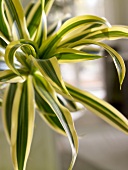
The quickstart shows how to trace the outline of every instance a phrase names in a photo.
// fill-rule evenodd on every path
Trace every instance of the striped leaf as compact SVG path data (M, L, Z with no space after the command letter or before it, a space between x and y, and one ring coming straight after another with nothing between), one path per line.
M31 56L30 58L32 59L33 63L35 66L36 67L37 67L43 76L54 86L60 91L64 92L64 93L69 95L69 94L62 79L61 73L60 70L57 59L55 58L57 57L50 58L52 59L43 60L35 59L35 58Z
M42 92L43 88L41 91L39 87L38 89L38 85L36 81L34 79L35 95L35 101L39 111L40 116L46 121L51 128L60 133L65 135L65 131L58 118L56 115L55 111L53 110L45 100L43 96L45 94L43 93ZM40 80L41 82L41 79Z
M45 12L48 17L48 15L49 13L55 0L45 0Z
M41 76L40 75L36 75L35 77L34 75L34 85L37 91L40 95L54 112L58 118L66 133L70 143L72 150L72 160L70 165L69 170L71 170L73 166L77 155L78 149L78 141L77 136L72 119L70 113L66 108L61 105L56 96L56 94L54 90L50 84Z
M43 42L43 41L47 39L47 21L44 7L45 1L46 0L41 0L41 11L42 11L39 25L37 29L36 35L34 41L38 44L39 48L40 46Z
M77 62L81 62L87 60L92 60L100 58L102 58L102 56L96 54L92 54L84 52L83 51L77 50L70 48L58 48L52 55L57 57L58 62L61 63L68 63L72 62L70 63Z
M88 39L86 38L90 36L89 35L95 34L97 32L101 32L99 31L104 30L108 28L107 26L100 26L96 24L89 24L83 31L83 28L80 32L79 30L72 33L68 34L68 37L67 35L61 40L57 46L58 47L65 47L72 43L76 42L83 39Z
M0 26L0 30L8 40L10 40L11 34L9 26L7 20L5 16L4 9L5 11L4 6L3 0L0 0L0 19L1 23Z
M5 127L7 132L10 143L12 158L15 170L24 170L26 169L26 165L30 150L31 143L33 134L34 122L35 113L34 112L34 92L32 84L32 78L30 75L27 80L23 83L15 84L11 84L7 90L5 94L3 106Z
M52 37L47 45L45 44L42 45L40 49L40 53L42 53L45 57L46 59L49 53L49 51L51 51L55 49L57 43L65 36L70 32L75 30L76 29L80 28L81 31L81 28L91 23L91 24L95 23L99 23L103 25L108 25L108 22L105 20L101 18L95 16L89 15L86 15L82 16L78 16L71 19L70 19L64 23L57 33L55 37L54 36Z
M128 120L117 110L112 106L106 102L85 91L79 90L79 89L72 86L66 83L66 86L70 93L73 97L75 101L80 102L82 104L89 110L93 113L95 114L113 126L122 131L128 134Z
M5 92L3 100L2 111L3 120L4 124L4 127L8 141L10 144L11 136L11 132L12 120L11 122L12 118L12 108L14 100L14 97L16 93L17 85L18 84L12 83L8 85Z
M33 7L29 13L27 17L27 26L30 36L31 37L32 37L36 30L39 24L41 16L41 5L39 0Z
M27 7L25 9L25 18L27 19L29 14L30 14L31 11L35 4L32 0L30 3L28 3Z
M58 32L58 34L62 36L63 35L67 34L68 32L73 30L79 27L80 27L80 29L85 26L91 23L92 24L97 24L95 23L104 25L109 26L110 26L110 25L107 20L104 19L96 16L90 15L82 15L84 16L79 16L72 18L65 22L61 28Z
M3 101L0 97L0 108L2 105L2 101Z
M33 42L24 40L20 40L18 41L14 41L9 44L6 48L5 55L5 59L6 63L11 70L16 74L20 76L20 74L17 69L14 62L14 58L16 55L16 51L17 53L18 49L22 48L23 51L27 53L26 57L31 54L32 56L37 57L37 53L38 53L36 45Z
M0 38L7 44L11 43L10 42L3 34L4 33L0 32ZM1 42L0 44L2 46L3 46Z
M26 73L22 70L18 70L18 73L19 71L22 76L22 77L16 75L13 71L9 70L3 70L5 71L0 71L0 83L4 83L2 82L7 83L11 83L24 82L26 80L25 75Z
M87 40L81 40L71 44L71 45L68 46L71 48L73 48L79 46L94 44L104 48L110 55L112 58L116 67L119 79L120 85L122 85L124 79L125 73L125 66L124 62L122 58L116 51L106 44L99 42L98 42L91 40L85 39Z
M77 103L71 100L65 98L61 95L57 94L57 97L60 103L65 107L71 112L77 112L75 111L81 110L81 106L80 108Z
M21 39L29 39L29 36L26 24L24 12L22 7L21 4L20 0L15 0L17 1L13 0L4 0L7 6L11 17L13 22L17 24L16 25L20 40Z
M42 9L41 5L41 1L38 1L33 7L27 16L27 26L30 34L30 38L31 36L32 38L35 33L39 25L41 19ZM46 0L45 2L44 11L46 15L47 16L51 8L54 1L55 0Z
M93 33L88 35L88 36L85 37L88 39L90 39L98 41L109 40L114 40L124 38L128 38L128 27L118 26L111 26L113 27L109 28L102 29Z

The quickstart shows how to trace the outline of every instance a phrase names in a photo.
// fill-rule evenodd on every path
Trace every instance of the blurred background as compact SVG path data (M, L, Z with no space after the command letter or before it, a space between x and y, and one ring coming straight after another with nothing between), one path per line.
M73 114L73 118L75 122L76 129L79 136L79 152L77 160L73 170L128 170L128 136L118 131L85 109L85 110ZM128 118L128 89L127 91L128 83L128 75L126 74L125 80L121 92L119 89L119 85L118 81L117 74L112 61L108 54L102 51L108 58L92 61L88 61L80 63L74 64L62 64L61 69L64 80L84 90L88 90L89 91L100 98L106 100L118 109ZM70 146L68 140L64 137L59 135L54 132L44 123L37 116L36 121L34 139L27 167L27 170L67 170L71 159L71 151ZM120 25L128 25L128 1L126 0L60 0L56 0L53 8L49 17L49 22L55 21L61 17L69 13L73 16L87 14L98 15L98 16L107 18L111 24ZM13 170L9 153L9 148L7 144L3 130L2 123L0 123L0 170ZM128 64L128 53L127 48L128 44L128 40L120 40L116 41L106 42L114 48L121 54L125 61L126 68ZM25 7L28 1L26 0L22 0L24 7Z

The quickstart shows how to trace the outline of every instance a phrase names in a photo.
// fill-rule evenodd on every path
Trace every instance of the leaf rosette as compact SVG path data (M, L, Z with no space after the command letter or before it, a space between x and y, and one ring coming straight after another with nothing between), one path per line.
M93 48L90 53L83 50L83 46L89 48L90 45L98 45L109 53L113 60L118 74L120 84L121 86L125 75L125 66L122 57L113 49L106 44L103 43L102 40L113 40L128 37L128 28L124 26L111 26L106 19L91 15L86 15L74 17L64 22L66 19L62 17L62 26L56 22L52 27L48 28L47 23L47 17L54 2L54 0L41 0L36 3L30 3L24 13L20 0L0 0L0 18L1 22L0 27L0 63L4 63L5 67L0 69L0 84L5 84L6 88L3 99L0 99L0 104L2 105L3 119L6 135L11 148L11 152L14 168L16 170L25 170L31 146L33 134L35 115L35 109L37 108L41 117L45 120L52 129L68 137L72 151L72 160L68 170L72 169L75 162L78 151L78 138L72 118L71 112L79 110L77 102L81 103L85 107L103 119L123 132L128 133L128 120L118 111L108 103L99 99L87 92L76 88L63 81L59 65L63 63L71 63L97 59L104 57L98 54L93 54ZM60 95L64 97L59 97Z

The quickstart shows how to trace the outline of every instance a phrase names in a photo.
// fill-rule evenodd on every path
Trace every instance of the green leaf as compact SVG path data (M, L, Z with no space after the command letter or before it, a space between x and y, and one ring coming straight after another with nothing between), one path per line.
M65 22L56 34L55 36L51 37L48 43L44 43L40 48L40 53L45 57L43 58L47 58L50 51L51 53L56 47L56 46L62 38L68 34L70 32L74 31L76 28L78 32L78 28L80 28L79 32L80 31L81 31L82 26L83 28L87 25L91 23L91 24L98 23L104 25L108 25L108 22L105 20L99 17L94 16L90 15L85 15L83 16L78 16L68 20L68 21Z
M48 17L48 15L49 13L55 0L45 0L45 12Z
M22 77L16 75L13 71L9 70L4 70L6 71L0 71L0 84L2 82L7 83L11 83L24 82L26 79L25 75L26 73L22 70L18 70L18 73L19 71L22 76Z
M37 29L37 30L34 41L38 44L39 48L40 46L43 42L43 41L47 39L47 20L44 8L45 1L41 0L41 6L42 12L39 25Z
M0 38L7 44L9 44L10 43L8 39L4 36L2 32L0 32ZM0 44L2 46L3 46L1 42Z
M94 34L94 33L99 31L107 28L107 26L101 25L99 27L99 23L98 25L96 24L91 24L87 25L84 29L84 30L82 29L81 31L77 30L74 31L65 36L64 37L59 43L57 46L58 47L65 47L69 45L71 43L73 43L83 39L88 39L85 37L87 37L92 34Z
M3 0L0 0L0 19L1 23L0 26L0 30L9 41L11 36L10 28L8 24L7 20L5 16L4 9L5 11L4 6Z
M35 2L35 4L29 13L27 17L27 27L31 38L33 36L35 32L38 27L40 21L41 15L41 4L39 0L36 4Z
M8 141L10 144L11 136L11 125L12 121L11 123L12 113L12 108L14 100L15 92L16 94L17 84L13 83L11 84L9 84L6 88L4 95L2 109L2 113L4 125L4 127Z
M54 86L60 91L61 91L70 96L66 88L65 89L65 85L62 79L61 73L60 70L56 57L50 58L52 59L43 60L35 59L34 57L30 56L30 59L32 59L33 63L39 70L44 77Z
M115 40L123 38L128 38L128 27L120 26L111 26L113 27L102 29L100 30L88 35L88 36L85 37L88 39L90 39L98 41L109 40Z
M16 74L19 76L20 76L20 73L19 73L17 68L16 67L14 62L14 58L16 55L16 53L21 47L23 51L24 50L25 53L26 51L26 61L29 54L30 56L30 54L35 57L37 57L38 50L36 46L33 42L26 40L20 40L18 41L14 41L9 44L6 49L5 54L5 59L6 63L11 70ZM23 64L23 63L24 62L20 63Z
M35 112L34 105L34 92L32 84L32 78L30 75L27 80L23 83L19 83L17 86L14 97L12 101L12 109L10 110L11 114L11 150L12 158L15 170L19 169L20 170L24 170L26 169L26 165L30 150L32 140L34 125Z
M82 104L89 110L107 122L118 129L128 134L128 120L117 110L112 106L106 102L85 91L83 91L66 83L65 83L67 88L74 99L76 101L81 103Z
M48 124L51 128L60 133L65 135L65 131L62 126L57 116L56 115L55 111L53 110L45 100L44 97L44 91L45 93L46 89L44 89L44 85L43 87L37 84L38 81L42 82L43 84L42 79L39 79L36 83L36 78L34 79L35 95L35 99L37 106L39 110L40 115ZM42 93L43 88L44 90ZM42 90L39 89L41 88ZM48 93L47 91L46 93Z
M8 8L10 15L12 19L13 23L15 23L15 24L17 28L17 30L19 34L20 39L29 39L29 36L26 24L24 12L22 7L21 4L20 0L5 0L5 2Z
M58 34L62 36L67 34L67 33L76 29L77 29L79 26L81 31L82 26L85 30L84 26L85 28L86 24L88 27L88 24L90 29L90 24L97 24L95 23L104 25L109 26L110 26L110 25L107 20L104 19L96 16L90 15L82 15L84 16L79 16L72 18L65 22L61 28L58 32Z
M31 3L30 1L25 9L25 18L27 19L29 14L30 14L31 11L35 4L32 0Z
M0 97L0 106L1 108L2 104L3 101Z
M70 48L58 48L52 55L57 57L58 62L61 63L68 63L72 62L70 63L77 62L81 62L87 60L92 60L100 58L102 58L102 56L96 54L92 54L84 52L83 51L77 50Z
M81 106L80 108L77 103L71 100L65 98L61 95L58 94L57 97L60 103L65 107L71 112L75 112L79 110L81 110Z
M99 42L98 42L91 40L85 39L87 40L81 40L71 44L70 46L69 44L69 48L73 48L79 46L94 44L104 48L110 55L112 58L116 67L119 79L120 85L121 86L123 82L125 75L125 70L126 72L125 67L125 66L124 62L122 58L116 51L106 44Z
M61 105L56 96L56 94L54 90L50 84L41 76L36 74L36 76L34 76L34 85L37 91L40 95L54 112L58 118L66 133L70 143L72 150L72 161L70 165L69 170L71 170L72 169L77 155L78 149L78 141L76 132L74 126L72 118L69 111L64 107Z
M41 2L39 1L36 3L35 4L31 9L31 10L27 16L27 25L30 35L30 36L33 40L33 37L35 37L34 33L35 34L37 29L39 26L41 19L41 14L43 17L43 18L45 22L45 17L44 12L46 15L47 16L51 8L54 1L55 0L46 0L45 3L43 15L42 15L42 12Z

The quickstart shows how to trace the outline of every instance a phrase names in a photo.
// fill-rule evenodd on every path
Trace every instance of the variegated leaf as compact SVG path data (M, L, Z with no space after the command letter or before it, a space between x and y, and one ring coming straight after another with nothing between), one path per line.
M80 28L80 29L85 26L91 23L91 24L96 23L94 24L99 23L103 25L109 25L107 21L99 17L94 16L90 15L86 15L82 16L78 16L68 20L68 21L65 22L56 34L54 38L54 36L50 38L49 42L47 43L42 44L42 46L40 48L40 53L46 58L48 58L49 51L51 52L55 49L57 45L61 40L63 37L67 35L67 33L68 33L75 30L75 29Z
M9 84L6 88L3 100L2 111L3 120L4 124L4 127L8 141L10 144L11 136L11 132L12 120L11 122L12 116L12 108L14 100L14 97L16 93L17 85L18 84L13 83L11 84Z
M78 50L77 50L70 48L58 48L52 55L57 57L58 62L61 63L68 63L79 62L88 60L92 60L104 57L97 54L92 54L88 53Z
M30 35L30 37L34 37L33 36L35 37L34 33L35 34L38 27L41 19L42 9L41 5L41 1L38 1L31 9L31 10L27 16L27 25ZM42 12L46 14L46 16L47 16L51 8L54 1L55 0L46 0L45 3L44 8L44 12ZM43 15L44 17L44 14Z
M26 169L26 165L30 150L33 133L34 125L34 119L35 115L34 108L34 91L32 83L32 78L30 75L27 80L23 83L15 84L11 84L5 94L3 106L5 127L7 132L10 143L12 157L14 168L16 170L24 170Z
M125 38L128 38L128 27L120 26L113 26L109 28L102 29L93 33L89 34L84 38L89 39L97 41L109 40L113 40Z
M7 39L10 40L11 34L10 28L6 18L5 16L4 9L5 11L4 6L4 1L2 0L0 0L0 19L1 23L0 26L0 30Z
M65 98L61 95L57 94L57 97L61 104L65 107L71 112L75 112L82 109L83 108L79 107L77 103L71 100Z
M2 105L2 101L3 101L0 97L0 108Z
M0 83L13 83L24 82L26 79L25 75L26 73L22 70L18 70L18 73L19 71L22 76L22 77L16 75L13 71L9 70L3 70L5 71L0 71Z
M43 60L35 59L34 57L30 56L30 59L32 59L33 63L39 70L44 77L54 86L60 91L61 91L69 95L70 96L66 88L65 89L65 85L62 79L61 73L60 70L57 59L55 58L57 57L50 58L52 59Z
M4 0L7 6L11 17L13 22L15 23L16 21L16 25L19 36L19 38L23 39L26 38L24 39L29 39L29 35L26 24L24 12L22 7L21 4L20 0L15 0L17 1L13 0Z
M43 42L43 41L47 39L47 21L44 7L45 5L45 1L43 0L41 0L41 11L42 11L40 20L39 25L37 29L34 41L38 44L39 48L40 46Z
M50 84L41 76L40 75L36 75L35 77L34 75L34 85L37 91L43 99L49 106L54 112L58 118L66 133L70 143L72 150L72 160L70 165L69 170L72 170L73 166L74 165L78 150L78 141L76 132L74 126L72 118L69 111L64 107L61 105L56 96L56 94L54 90Z
M15 57L19 54L16 55L16 51L17 53L18 49L22 48L23 52L26 52L26 61L29 54L30 56L30 54L35 57L37 57L38 50L36 46L33 42L25 40L20 40L18 41L14 41L9 44L6 49L5 54L5 59L6 63L11 70L16 74L19 76L20 76L20 72L19 74L18 70L15 65L14 58ZM22 61L21 65L23 63Z
M58 118L56 115L55 111L54 111L44 99L44 97L41 97L44 95L38 86L37 82L34 79L35 95L35 101L39 111L38 111L40 115L43 119L44 120L46 121L51 128L60 133L65 135L65 131ZM41 79L40 80L41 82Z
M69 48L73 48L79 46L94 44L104 48L110 55L112 58L116 67L119 79L120 85L122 85L124 79L125 73L126 69L125 71L125 66L124 62L122 58L116 51L106 44L99 42L98 42L91 40L85 39L87 40L81 40L76 42L69 45Z
M128 120L116 109L112 106L106 102L85 91L83 91L66 83L66 86L70 93L73 97L75 101L80 102L82 104L89 110L93 113L95 114L113 126L122 131L128 134Z

